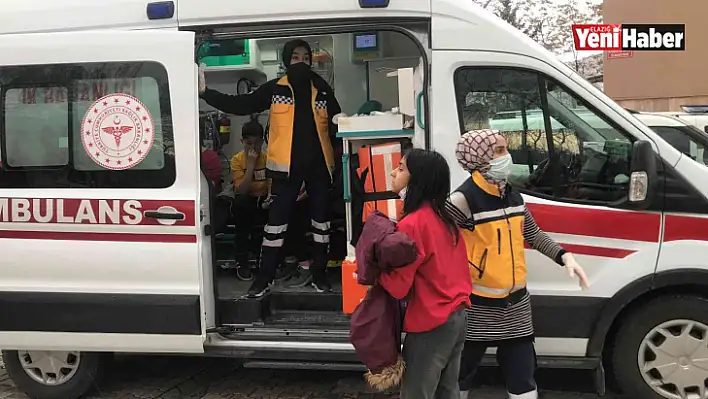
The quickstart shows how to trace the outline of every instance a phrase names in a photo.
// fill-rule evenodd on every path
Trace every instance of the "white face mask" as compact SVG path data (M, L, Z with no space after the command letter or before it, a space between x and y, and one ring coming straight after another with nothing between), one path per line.
M512 159L511 154L506 154L506 155L492 160L490 163L490 168L486 173L489 177L493 179L502 181L507 179L511 171L513 163Z
M407 192L407 187L404 187L398 194L401 200L405 200L406 190Z

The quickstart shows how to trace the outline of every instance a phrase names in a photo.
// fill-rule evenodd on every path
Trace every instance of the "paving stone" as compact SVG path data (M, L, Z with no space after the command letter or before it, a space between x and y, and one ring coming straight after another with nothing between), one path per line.
M160 357L138 356L117 357L107 371L107 377L87 399L313 399L393 399L399 397L395 392L377 393L367 387L360 372L289 370L258 370L241 368L238 361L231 359L217 359L168 356ZM577 371L556 371L542 370L539 374L539 385L563 391L543 391L540 399L600 399L597 395L591 393L592 381L589 373ZM498 373L483 371L479 377L481 385L469 396L477 399L509 399ZM12 383L7 374L0 355L0 399L28 399ZM619 397L608 394L601 399L615 399ZM579 391L570 391L567 387L575 385Z

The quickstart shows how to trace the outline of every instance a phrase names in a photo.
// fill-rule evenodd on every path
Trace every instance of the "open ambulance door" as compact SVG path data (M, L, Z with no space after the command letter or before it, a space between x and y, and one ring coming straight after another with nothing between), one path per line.
M2 108L2 166L0 174L0 306L0 349L29 353L36 351L202 353L207 328L214 326L212 266L202 260L202 251L210 256L210 243L204 229L205 215L200 183L195 57L193 32L143 30L11 35L0 35L0 84Z

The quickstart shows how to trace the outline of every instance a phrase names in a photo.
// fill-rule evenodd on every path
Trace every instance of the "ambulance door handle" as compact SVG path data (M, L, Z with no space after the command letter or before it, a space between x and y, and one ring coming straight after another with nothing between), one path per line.
M148 218L160 219L179 220L184 220L186 216L182 213L171 213L155 211L145 211L144 216Z

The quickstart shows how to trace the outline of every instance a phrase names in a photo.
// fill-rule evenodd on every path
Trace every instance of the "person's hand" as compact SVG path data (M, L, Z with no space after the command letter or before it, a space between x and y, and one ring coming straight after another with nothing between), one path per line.
M562 256L562 260L567 271L570 277L573 278L577 275L579 282L580 287L583 289L588 289L590 284L588 279L583 269L575 260L571 253L566 253Z
M206 90L205 75L204 71L205 65L204 63L200 63L198 66L198 86L199 94L203 94Z
M260 154L254 149L250 147L247 151L247 167L251 169L255 167L257 160Z
M263 201L261 205L262 209L266 210L269 209L269 208L272 203L274 199L272 195L270 193L264 201Z

